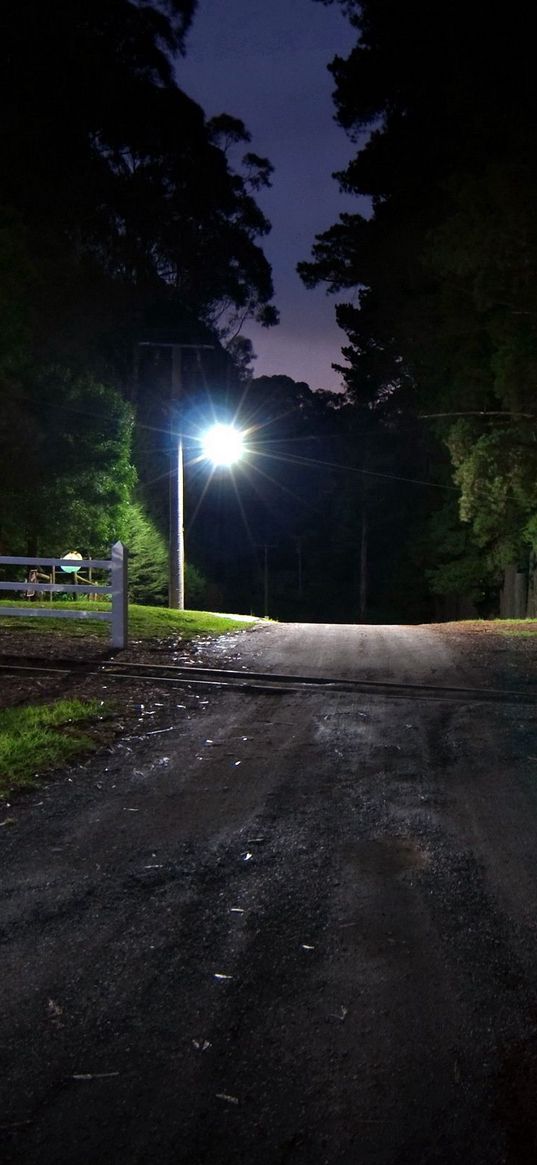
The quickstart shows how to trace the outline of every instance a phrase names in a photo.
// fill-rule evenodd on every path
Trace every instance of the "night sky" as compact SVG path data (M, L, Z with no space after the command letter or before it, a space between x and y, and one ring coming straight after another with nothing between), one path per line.
M267 330L250 324L243 330L252 340L258 356L255 367L256 376L284 373L315 388L341 389L341 379L331 367L333 361L341 362L341 346L346 338L334 321L334 300L321 289L306 291L295 271L297 261L309 258L315 234L330 227L342 210L360 210L359 202L341 194L331 172L345 166L354 152L352 143L334 121L333 80L326 67L336 53L346 56L357 38L337 6L327 8L310 0L212 0L200 0L187 45L187 56L177 64L177 83L202 106L208 117L225 112L243 120L252 135L251 150L270 159L275 168L272 188L256 196L273 227L263 246L274 271L275 301L282 317L279 327Z

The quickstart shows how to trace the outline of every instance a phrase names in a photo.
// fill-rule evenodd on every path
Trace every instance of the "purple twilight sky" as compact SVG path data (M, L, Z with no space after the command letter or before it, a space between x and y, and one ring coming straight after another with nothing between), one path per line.
M336 53L346 57L357 37L337 6L327 8L313 0L200 0L187 44L187 55L177 63L177 83L202 106L208 117L225 112L243 120L252 136L251 150L270 159L275 168L272 187L257 197L273 228L263 245L273 269L276 303L282 316L280 326L267 330L251 324L243 330L253 341L256 352L255 375L287 374L297 380L304 380L313 388L341 389L341 379L330 366L333 361L341 362L341 346L346 338L334 321L334 300L321 288L308 292L296 275L296 262L309 258L314 235L330 227L342 210L361 210L359 201L341 193L331 173L347 164L354 146L334 121L333 80L326 67Z

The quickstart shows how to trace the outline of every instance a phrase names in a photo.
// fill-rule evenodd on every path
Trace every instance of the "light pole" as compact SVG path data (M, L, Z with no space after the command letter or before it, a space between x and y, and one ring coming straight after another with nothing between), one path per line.
M176 445L172 440L170 446L169 483L169 563L168 604L171 609L184 610L184 486L183 437L181 423L179 423L179 432ZM162 348L171 350L171 369L169 415L171 425L175 407L180 419L180 406L182 394L182 358L181 354L183 349L200 350L212 350L214 345L165 342L141 341L138 347L153 348Z
M269 613L269 550L274 548L273 544L264 543L262 544L256 544L256 549L263 549L263 603L264 617L268 619Z
M176 449L172 440L170 452L169 497L169 608L184 610L184 471L182 425L180 416ZM172 360L170 415L174 404L179 405L182 393L182 368L181 345L173 344L171 353Z
M171 368L169 414L170 428L173 424L174 416L179 418L177 441L170 440L169 469L169 559L168 604L170 609L184 610L185 599L184 504L184 470L183 437L181 418L182 382L182 349L190 349L196 351L214 349L214 345L168 342L143 341L137 346L147 348L162 348L171 350ZM215 424L209 428L202 438L203 456L212 462L215 467L219 465L230 466L241 457L243 436L233 425Z
M264 546L264 617L268 619L268 547L266 543Z
M169 589L170 597L169 606L184 611L185 556L184 551L184 484L183 439L181 431L178 436L176 452L172 449L170 471L170 580ZM244 434L231 424L216 423L209 427L201 437L202 457L211 462L214 468L221 467L229 468L242 457Z

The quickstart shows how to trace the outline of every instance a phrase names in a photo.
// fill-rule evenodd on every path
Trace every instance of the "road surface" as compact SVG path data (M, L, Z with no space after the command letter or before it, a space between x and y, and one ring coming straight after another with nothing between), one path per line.
M537 724L534 701L488 700L479 689L512 687L517 682L505 655L489 670L459 642L425 627L267 626L217 641L210 657L235 668L476 689L465 693L318 691L279 694L174 690L140 711L142 738L130 738L11 808L17 824L1 830L2 868L0 1012L2 1161L24 1165L288 1165L534 1165L537 1160Z

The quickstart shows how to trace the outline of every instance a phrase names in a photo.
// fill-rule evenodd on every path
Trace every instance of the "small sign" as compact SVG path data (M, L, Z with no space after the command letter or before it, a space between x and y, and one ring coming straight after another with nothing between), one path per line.
M82 561L82 556L79 552L73 551L74 552L69 552L62 557L62 562L65 558L65 560L77 560ZM77 565L61 565L60 569L67 573L77 573L78 569Z

